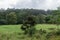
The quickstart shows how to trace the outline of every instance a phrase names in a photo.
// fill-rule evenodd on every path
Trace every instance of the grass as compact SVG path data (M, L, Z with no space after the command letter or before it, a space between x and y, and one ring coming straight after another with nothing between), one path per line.
M21 28L20 30L21 25L0 25L0 32L4 32L4 33L8 32L12 33L13 32L22 32ZM40 24L36 25L36 27L37 31L38 30L42 28L43 29L48 30L48 28L57 28L57 26L55 25L49 24L45 25L47 24ZM59 25L59 27L60 27L60 26Z
M58 27L60 30L60 25L58 26L54 24L39 24L35 26L37 27L36 28L37 30L42 29L48 31L50 31L49 28L53 28L57 29Z
M20 29L21 25L0 25L0 40L9 40L7 39L12 40L21 40L19 39L24 40L22 39L26 40L30 40L32 38L28 38L25 34L25 37L22 33L21 35L20 33L24 32ZM57 25L51 24L38 24L35 26L37 30L42 29L48 31L46 32L50 32L49 28L56 28L54 29L60 28L60 24L58 28ZM56 37L56 40L59 39L60 39L60 36ZM5 36L5 37L4 38L4 36ZM1 37L2 37L2 38L1 39ZM27 38L26 39L26 37L27 37ZM42 39L43 39L43 38L42 37Z
M0 25L0 32L6 32L4 33L9 32L22 32L21 28L20 30L21 25ZM37 30L41 29L48 30L48 28L56 28L57 29L58 28L57 25L49 24L37 24L36 27ZM59 27L60 29L60 26Z
M21 32L20 27L22 25L0 25L0 32L5 32L3 33L10 32L10 33L13 32Z

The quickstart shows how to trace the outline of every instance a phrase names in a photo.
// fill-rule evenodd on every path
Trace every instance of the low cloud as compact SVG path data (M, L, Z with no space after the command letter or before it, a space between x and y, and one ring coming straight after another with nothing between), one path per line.
M0 8L6 8L4 9L9 8L28 8L41 9L46 9L44 10L49 9L57 9L58 6L60 6L60 0L0 0Z

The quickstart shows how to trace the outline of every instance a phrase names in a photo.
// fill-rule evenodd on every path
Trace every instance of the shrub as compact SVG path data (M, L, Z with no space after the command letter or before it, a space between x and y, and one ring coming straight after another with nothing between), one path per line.
M59 28L56 32L56 35L60 35L60 30Z
M35 29L35 16L31 15L29 16L28 16L26 20L23 21L23 26L22 24L21 28L24 32L24 34L29 34L31 37L33 33L34 35Z
M35 34L36 29L34 28L32 28L28 30L29 32L28 31L29 36L33 36L33 34Z
M52 33L50 31L48 34L47 32L46 38L49 39L52 35Z
M0 19L0 25L2 25L7 24L7 21L3 19Z
M50 30L55 30L55 28L47 28Z
M45 34L46 32L46 30L44 30L40 29L39 32L41 34Z

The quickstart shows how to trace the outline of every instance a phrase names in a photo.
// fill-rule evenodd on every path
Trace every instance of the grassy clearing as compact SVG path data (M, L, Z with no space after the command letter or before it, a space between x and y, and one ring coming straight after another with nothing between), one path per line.
M21 28L20 30L21 25L0 25L0 32L6 32L4 33L9 32L22 32ZM58 28L57 25L47 24L37 24L36 27L37 30L41 29L48 30L49 32L48 28L56 28L57 29ZM60 26L59 27L60 29Z
M50 31L49 28L55 28L55 29L59 28L60 30L60 25L58 26L54 24L37 24L36 27L37 30L42 29L48 31Z
M0 32L5 32L3 33L10 32L21 32L20 27L22 25L0 25Z
M20 29L21 25L0 25L0 40L31 40L31 38L30 38L26 35L21 34L23 31ZM49 28L53 28L57 29L58 28L57 25L49 24L37 24L36 27L37 30L42 29L48 31L48 32L52 30L49 30ZM52 40L56 38L56 40L60 40L60 36L55 36L57 37L54 37L50 40ZM44 40L44 36L40 36L42 37L41 40ZM37 40L35 37L34 40ZM38 40L40 40L39 38ZM59 27L60 29L60 26ZM38 35L38 34L37 33L37 35Z

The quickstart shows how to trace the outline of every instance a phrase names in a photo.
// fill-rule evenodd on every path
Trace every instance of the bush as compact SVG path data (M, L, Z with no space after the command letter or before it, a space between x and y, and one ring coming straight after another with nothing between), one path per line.
M47 32L46 38L48 39L53 35L50 31L48 34Z
M44 30L40 29L39 32L41 34L45 34L46 32L46 30Z
M0 19L0 25L8 24L6 23L8 22L4 19Z
M55 30L55 28L47 28L50 30Z
M29 34L27 35L32 36L35 32L35 22L36 24L35 20L35 16L31 15L29 16L27 16L26 20L23 21L23 26L22 24L21 28L25 33L23 34Z
M59 28L56 32L56 35L60 35L60 30Z
M34 28L32 28L28 30L29 32L28 31L29 36L33 36L33 34L35 34L36 29Z

